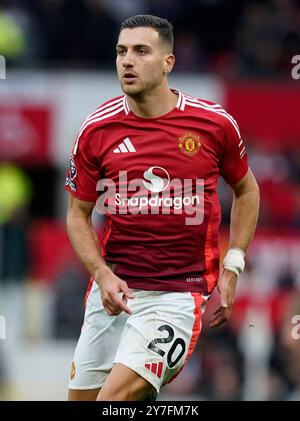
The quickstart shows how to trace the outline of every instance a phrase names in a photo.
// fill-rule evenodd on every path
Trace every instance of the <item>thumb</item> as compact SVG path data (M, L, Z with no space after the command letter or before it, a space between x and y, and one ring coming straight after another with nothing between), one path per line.
M228 306L228 302L227 293L228 289L226 284L226 286L223 284L220 288L220 297L221 305L223 308L227 308Z

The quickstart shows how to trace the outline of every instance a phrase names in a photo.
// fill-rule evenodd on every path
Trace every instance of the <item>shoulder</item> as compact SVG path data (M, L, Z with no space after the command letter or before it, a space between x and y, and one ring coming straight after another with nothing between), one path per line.
M90 134L102 127L109 122L120 119L121 118L128 113L124 94L114 98L102 104L86 117L80 128L74 147L73 152L75 155L77 150L79 139L86 138Z
M227 135L232 135L232 130L239 138L241 137L239 128L237 123L235 119L220 105L211 101L206 100L195 97L188 95L184 95L185 107L187 107L187 111L193 112L197 115L203 115L207 118L223 128Z

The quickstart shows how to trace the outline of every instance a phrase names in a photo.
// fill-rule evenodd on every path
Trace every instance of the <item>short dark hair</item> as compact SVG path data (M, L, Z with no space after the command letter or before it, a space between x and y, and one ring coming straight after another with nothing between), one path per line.
M123 29L130 28L147 27L155 29L158 33L162 41L166 42L170 47L171 51L173 51L174 44L173 29L173 25L167 20L156 16L150 15L136 15L131 17L130 17L123 21L120 27L120 33Z

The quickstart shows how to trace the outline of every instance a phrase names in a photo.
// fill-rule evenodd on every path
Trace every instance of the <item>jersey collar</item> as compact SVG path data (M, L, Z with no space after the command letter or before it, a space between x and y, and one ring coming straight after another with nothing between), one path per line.
M181 110L183 111L185 107L185 98L181 91L175 88L171 88L170 86L170 90L178 95L178 100L176 106L176 108ZM130 112L130 110L126 95L124 95L123 104L125 113L127 116Z

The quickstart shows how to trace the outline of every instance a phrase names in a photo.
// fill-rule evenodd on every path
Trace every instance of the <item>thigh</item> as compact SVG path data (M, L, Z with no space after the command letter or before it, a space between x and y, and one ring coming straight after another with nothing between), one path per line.
M161 386L173 380L187 362L195 347L201 330L201 319L208 297L197 293L185 292L181 293L169 292L134 292L135 298L130 302L134 313L127 320L123 331L114 362L123 364L134 371L147 381L159 392Z
M126 322L127 317L125 313L122 313L118 316L108 316L103 307L100 294L99 287L94 281L91 290L86 301L86 307L84 321L81 332L75 351L74 358L72 363L70 376L69 389L73 391L78 391L95 390L101 388L112 367L114 358L119 342L122 331Z
M68 396L68 401L96 401L97 399L97 397L101 389L99 387L98 389L84 390L73 390L69 389Z
M122 364L115 364L105 382L98 396L97 400L104 401L144 401L153 391L153 386L146 380L128 367Z

